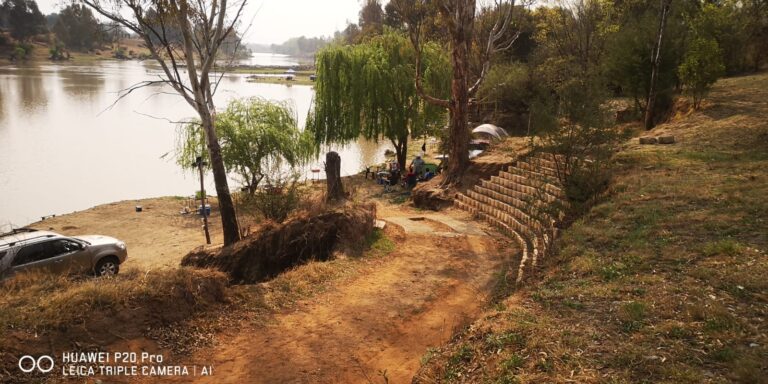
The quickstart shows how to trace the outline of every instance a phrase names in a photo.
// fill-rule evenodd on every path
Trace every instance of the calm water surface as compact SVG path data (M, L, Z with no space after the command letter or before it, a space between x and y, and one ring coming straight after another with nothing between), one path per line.
M239 60L238 63L244 65L276 66L296 66L300 64L298 59L288 55L271 53L264 53L254 52L249 59Z
M114 201L173 195L191 195L200 187L194 175L179 168L173 157L178 127L169 121L176 121L195 116L194 110L182 99L163 86L139 89L114 105L118 92L142 80L155 79L158 73L149 63L106 61L89 65L66 65L44 64L21 67L0 65L0 231L9 224L22 225L39 220L41 216L67 213ZM275 100L291 100L295 106L302 127L314 93L310 86L247 83L244 76L233 75L224 77L216 97L217 108L223 109L229 100L240 97L259 96ZM361 142L341 148L335 148L342 156L342 174L356 173L364 165L382 160L384 147L374 143ZM234 191L239 185L234 178L229 185ZM322 166L319 158L307 168ZM213 183L208 182L207 190L214 192Z

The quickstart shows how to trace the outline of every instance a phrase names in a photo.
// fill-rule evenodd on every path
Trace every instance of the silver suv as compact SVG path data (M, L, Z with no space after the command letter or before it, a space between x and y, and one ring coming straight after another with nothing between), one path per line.
M22 271L42 270L58 274L79 273L92 273L98 276L107 276L117 274L119 270L119 265L127 259L127 250L124 242L111 237L103 236L89 236L67 237L53 232L28 229L21 229L0 235L0 281Z

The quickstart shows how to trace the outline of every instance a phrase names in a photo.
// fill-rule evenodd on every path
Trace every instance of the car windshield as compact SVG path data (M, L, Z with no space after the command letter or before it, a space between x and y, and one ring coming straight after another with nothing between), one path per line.
M91 245L91 243L85 240L78 238L73 238L80 242L84 243L88 245Z

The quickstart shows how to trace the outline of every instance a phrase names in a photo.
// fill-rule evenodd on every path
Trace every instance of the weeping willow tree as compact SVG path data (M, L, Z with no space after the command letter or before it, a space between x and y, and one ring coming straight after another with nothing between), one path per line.
M388 139L395 148L398 163L404 169L409 138L432 134L445 124L445 109L427 103L419 97L413 80L416 74L416 53L406 37L390 31L359 45L327 47L317 54L316 64L318 77L314 102L307 124L307 131L312 133L317 144L346 143L361 137L373 140ZM421 74L425 87L435 94L446 95L450 93L450 64L437 45L430 44L425 47Z
M228 173L238 175L244 188L253 194L263 180L278 179L284 176L285 170L304 164L316 155L316 145L312 137L301 132L298 126L296 115L292 106L285 102L270 101L262 98L256 97L232 101L224 112L217 115L216 124L216 131L221 143L222 157ZM201 124L191 123L182 127L177 150L177 162L183 167L188 167L201 152L206 160L208 155L205 144L205 139Z

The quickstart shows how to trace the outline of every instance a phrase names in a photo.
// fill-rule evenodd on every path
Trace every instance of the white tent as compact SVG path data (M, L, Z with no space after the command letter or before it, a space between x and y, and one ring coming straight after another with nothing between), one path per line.
M471 130L473 134L485 134L490 136L498 140L500 140L505 137L509 136L507 132L503 128L490 124L483 124Z

